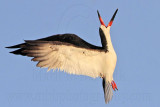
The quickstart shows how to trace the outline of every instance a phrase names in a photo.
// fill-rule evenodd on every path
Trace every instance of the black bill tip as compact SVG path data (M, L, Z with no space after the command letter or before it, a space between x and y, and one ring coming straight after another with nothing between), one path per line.
M110 21L107 26L108 28L108 26L112 26L113 21L117 13L118 9L119 8L117 8L112 17Z
M98 16L100 19L100 15L98 9L97 12Z
M118 11L118 8L117 8L110 21L113 21Z

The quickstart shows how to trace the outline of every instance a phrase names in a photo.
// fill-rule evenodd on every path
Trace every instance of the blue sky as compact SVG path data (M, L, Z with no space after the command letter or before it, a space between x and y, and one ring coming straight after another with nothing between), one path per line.
M0 36L1 40L0 45L1 60L0 63L1 67L0 74L0 106L5 107L65 107L63 106L72 107L95 107L99 106L104 107L106 106L111 107L133 107L137 106L154 107L159 107L160 85L159 86L160 64L160 42L159 27L160 23L159 0L118 0L120 1L112 0L76 0L26 0L0 0ZM107 24L117 8L119 8L117 15L111 29L111 36L114 47L118 57L117 65L114 74L114 79L118 87L119 91L115 92L112 101L107 105L105 104L103 95L102 82L100 78L95 79L85 76L79 76L71 75L61 72L45 72L48 70L35 67L36 63L30 61L31 58L13 55L8 52L12 50L4 48L4 47L21 43L25 40L31 40L46 37L54 34L65 33L74 33L92 44L100 46L99 27L100 25L97 14L97 9L98 9L105 23Z

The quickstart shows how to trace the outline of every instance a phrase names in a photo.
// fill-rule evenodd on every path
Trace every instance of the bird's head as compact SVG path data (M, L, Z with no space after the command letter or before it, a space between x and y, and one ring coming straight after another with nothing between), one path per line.
M105 25L100 15L98 9L97 11L98 15L101 25L102 26L109 30L110 30L110 26L111 27L115 17L118 10L117 8L111 19L107 26Z

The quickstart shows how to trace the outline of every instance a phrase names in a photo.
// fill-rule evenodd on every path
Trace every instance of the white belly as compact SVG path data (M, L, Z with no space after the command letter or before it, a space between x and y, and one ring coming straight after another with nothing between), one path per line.
M104 69L105 68L103 72L104 73L103 76L104 74L104 78L105 76L108 81L112 81L113 79L113 72L114 72L117 60L117 56L115 52L116 51L112 51L107 53L106 52L106 57L105 61L106 59L105 63L104 67L105 65Z

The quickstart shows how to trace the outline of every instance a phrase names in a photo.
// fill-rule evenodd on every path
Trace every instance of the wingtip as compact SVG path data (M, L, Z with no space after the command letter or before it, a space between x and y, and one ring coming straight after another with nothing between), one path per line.
M8 47L4 47L7 48L17 48L14 46L6 46Z
M9 47L3 47L6 48L11 48Z
M15 52L18 50L14 50L16 51L12 51L8 53L15 54L17 55L19 53Z
M22 44L12 45L14 46L8 46L4 48L20 48L24 46L26 44L24 43L20 43Z
M18 55L20 54L15 51L13 51L9 52L9 53L17 55Z
M10 51L12 52L8 52L14 54L14 51Z

